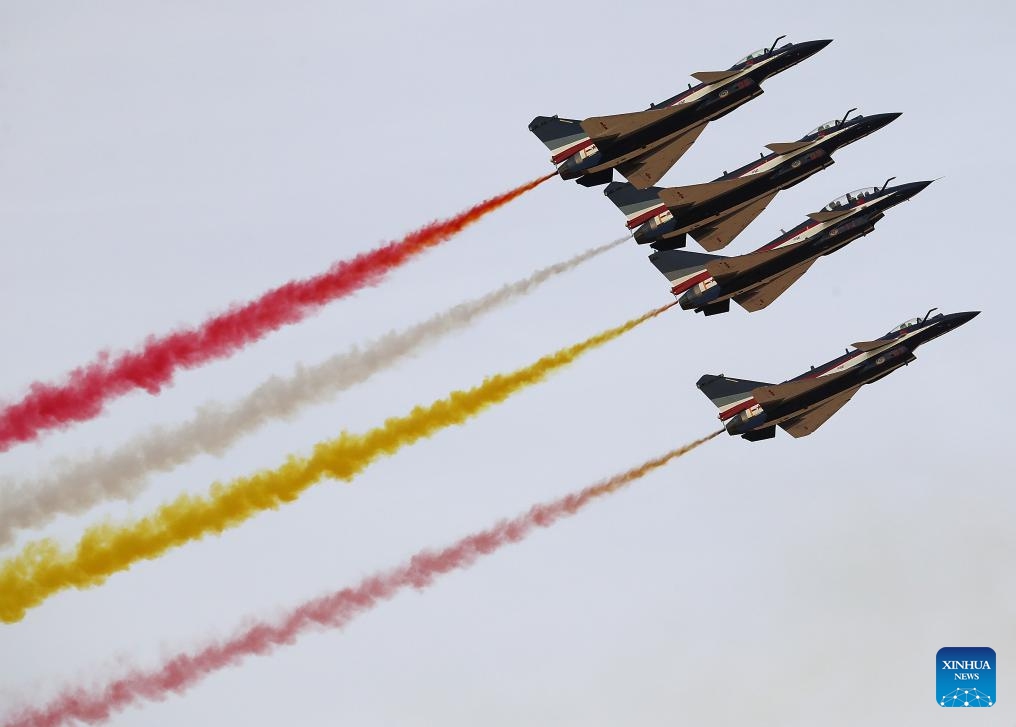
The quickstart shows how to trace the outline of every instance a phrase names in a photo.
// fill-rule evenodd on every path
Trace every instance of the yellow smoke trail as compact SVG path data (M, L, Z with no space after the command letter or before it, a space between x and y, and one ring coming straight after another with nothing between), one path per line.
M309 458L291 457L281 467L256 473L225 484L214 483L207 496L182 495L145 518L129 524L101 524L88 528L74 550L64 553L54 541L47 539L28 544L19 554L0 564L0 620L10 623L21 620L27 611L62 589L92 587L139 561L155 558L170 549L235 526L261 512L297 498L303 491L325 477L349 480L375 460L452 425L459 424L576 360L583 354L614 339L673 306L673 302L554 353L512 373L493 375L471 389L455 391L427 406L418 406L405 416L390 418L382 425L363 434L342 433L338 438L317 444Z

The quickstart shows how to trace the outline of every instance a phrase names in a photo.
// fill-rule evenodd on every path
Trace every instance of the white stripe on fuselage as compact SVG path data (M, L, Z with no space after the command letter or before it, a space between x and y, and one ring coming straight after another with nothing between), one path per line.
M720 420L730 418L731 415L728 415L727 412L737 409L747 402L755 400L751 395L726 405L724 407L719 414ZM747 411L751 408L744 410ZM741 412L738 412L739 415Z
M777 154L760 165L741 174L738 178L743 178L769 172L784 162L790 159L796 158L805 154L820 144L846 131L848 127L842 126L838 129L830 133L820 136L808 143L808 145L792 152L781 154Z
M682 284L691 279L699 276L706 271L705 265L701 267L693 269L691 272L678 278L668 278L671 288L672 289ZM710 275L701 282L705 284L704 288L711 287L716 284L714 279Z
M569 142L551 150L552 157L556 156L563 151L567 149L578 145L583 142L588 142L588 146L594 146L590 140L588 135L580 138L576 138ZM576 149L576 153L586 147L584 146Z
M792 238L768 250L782 249L786 247L804 242L829 228L833 227L849 219L859 212L866 210L876 203L882 200L883 196L877 196L870 199L866 200L861 204L851 208L843 215L839 217L821 222L816 223ZM764 247L754 252L759 252L765 250Z
M722 80L702 85L702 87L696 90L687 96L678 100L665 108L671 108L699 101L705 96L717 89L737 81L765 65L770 63L778 57L778 55L771 55L764 60L745 67L733 75Z
M921 327L915 326L914 330L906 333L902 336L896 337L892 339L887 339L885 343L877 348L866 352L859 352L839 365L822 373L814 378L819 379L832 375L838 374L850 369L880 355L890 348L896 346L923 331L926 327Z
M642 217L652 210L656 211L655 217L660 217L658 224L662 224L672 218L673 216L669 209L661 202L654 203L647 203L646 206L630 214L626 215L626 222L630 222L634 219ZM647 224L651 222L652 218L650 219L641 224Z

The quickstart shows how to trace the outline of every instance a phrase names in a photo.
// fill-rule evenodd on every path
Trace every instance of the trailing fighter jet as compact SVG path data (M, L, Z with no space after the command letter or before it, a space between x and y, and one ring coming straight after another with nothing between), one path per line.
M670 280L672 293L680 298L681 308L710 315L728 312L731 299L750 312L765 308L802 276L819 257L833 253L872 231L888 209L909 199L929 185L930 180L888 187L891 178L880 188L874 187L857 190L837 198L818 211L808 215L809 219L751 253L733 257L676 250L655 251L648 259Z
M772 153L707 183L671 188L650 187L642 191L627 183L610 183L603 192L626 216L628 229L635 229L634 238L639 245L648 243L657 250L668 250L686 246L686 234L691 234L707 251L722 249L757 217L780 191L791 187L834 163L831 155L838 149L871 134L899 117L900 112L857 117L847 120L852 109L841 119L825 123L809 132L796 142L767 144Z
M832 40L820 40L774 47L784 36L780 36L771 47L756 51L741 59L726 71L700 72L692 74L700 83L644 111L579 120L537 116L528 127L551 151L553 164L560 164L558 172L564 180L576 179L584 187L610 183L614 167L639 189L656 183L673 166L695 141L709 122L724 115L764 92L760 86L762 81L793 66L811 56L829 44Z
M810 435L849 401L861 386L874 382L915 360L914 350L919 346L960 326L978 315L979 311L963 312L931 317L934 308L923 318L915 318L905 322L878 339L853 344L853 350L782 384L775 384L731 378L721 375L703 375L695 385L721 410L718 418L726 422L726 429L730 435L739 435L750 441L773 438L777 425L796 438Z

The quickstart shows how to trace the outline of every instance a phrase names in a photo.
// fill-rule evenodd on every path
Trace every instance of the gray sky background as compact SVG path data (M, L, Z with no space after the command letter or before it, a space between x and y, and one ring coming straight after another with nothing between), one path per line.
M693 386L703 372L781 381L930 309L985 311L975 322L919 350L917 363L861 393L813 437L752 443L723 437L608 501L419 594L404 594L337 633L321 633L212 677L182 697L123 712L114 724L591 725L804 725L937 724L958 718L934 704L934 654L941 646L988 645L998 652L998 705L979 720L996 726L1016 722L1015 603L1010 383L1013 355L1011 5L1001 2L450 3L429 7L390 3L150 2L0 3L0 342L0 397L17 397L33 379L53 380L104 348L119 350L341 259L549 170L546 150L525 128L537 113L577 117L639 110L684 88L694 70L720 70L783 33L794 41L831 37L836 41L807 62L765 83L765 95L711 126L663 184L702 183L847 110L905 112L895 124L838 153L836 165L779 197L725 252L747 253L843 192L884 182L944 178L879 223L876 233L823 260L769 310L708 318L674 310L478 418L379 462L351 484L324 483L281 510L113 577L102 588L61 593L0 632L0 711L86 677L119 673L118 663L155 664L161 656L300 602L634 464L717 428L716 410ZM121 443L155 423L182 421L204 401L232 401L262 381L419 319L623 233L623 219L597 190L553 180L386 280L222 362L185 374L158 398L138 393L115 402L104 417L0 455L0 475L41 472L59 458ZM88 522L142 515L175 494L271 465L347 428L358 431L669 301L666 283L632 242L361 387L245 439L220 459L205 456L154 480L143 498L55 522L45 533L72 544Z

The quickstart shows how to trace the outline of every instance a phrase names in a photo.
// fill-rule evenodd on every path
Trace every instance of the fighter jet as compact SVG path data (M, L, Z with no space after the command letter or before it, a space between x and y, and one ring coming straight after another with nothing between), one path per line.
M727 172L712 182L681 187L664 188L652 187L642 190L625 183L610 183L603 192L626 216L628 229L635 229L634 238L639 245L648 243L657 250L668 250L686 246L686 234L691 234L707 251L714 251L725 247L758 216L779 192L795 185L834 163L831 155L838 149L869 135L899 117L899 112L847 118L855 109L850 109L843 118L827 122L810 131L796 142L767 144L771 153L732 172Z
M832 40L820 40L774 47L785 36L781 36L769 47L756 51L741 59L726 71L700 72L692 74L700 83L644 111L579 120L537 116L528 127L551 151L553 164L559 164L558 173L565 180L575 179L584 186L594 186L611 182L614 167L639 189L657 183L691 146L709 122L723 116L764 92L759 85L769 77L784 71L811 56L829 44Z
M676 250L655 251L648 259L670 280L672 294L679 297L681 308L711 315L729 312L731 298L750 313L765 308L802 276L819 257L833 253L857 239L870 233L888 209L911 198L929 185L930 180L888 187L891 178L881 186L856 190L835 199L817 212L810 213L807 220L753 252L733 257Z
M731 378L721 375L703 375L695 385L721 410L719 415L730 435L739 435L750 441L774 438L777 425L795 438L809 435L815 431L853 397L860 387L878 380L915 360L914 350L919 346L960 326L978 315L979 311L932 315L934 307L924 317L908 320L878 339L856 343L845 354L782 384L775 384Z

